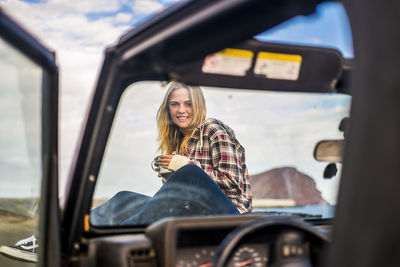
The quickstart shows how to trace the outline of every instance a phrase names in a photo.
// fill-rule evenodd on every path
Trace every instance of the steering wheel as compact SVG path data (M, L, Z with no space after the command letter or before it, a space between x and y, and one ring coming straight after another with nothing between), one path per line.
M262 234L267 234L271 239L269 250L269 254L268 265L273 264L273 266L298 266L298 267L315 265L317 261L316 257L310 257L307 243L313 246L314 253L321 254L323 248L327 247L330 243L328 236L324 233L316 228L311 224L292 217L272 216L266 216L254 220L237 228L226 237L217 249L213 266L218 267L225 267L236 249L249 237Z

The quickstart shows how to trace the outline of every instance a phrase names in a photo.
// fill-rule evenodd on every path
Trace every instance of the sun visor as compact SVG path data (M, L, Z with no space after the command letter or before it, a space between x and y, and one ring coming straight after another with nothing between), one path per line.
M206 86L217 86L266 90L279 91L314 92L337 92L336 86L341 76L344 62L343 58L340 52L334 49L327 48L293 45L261 42L256 40L250 40L239 45L230 47L209 55L199 60L186 63L176 64L169 64L164 61L164 67L172 71L170 73L171 78L174 78L189 84L200 84Z

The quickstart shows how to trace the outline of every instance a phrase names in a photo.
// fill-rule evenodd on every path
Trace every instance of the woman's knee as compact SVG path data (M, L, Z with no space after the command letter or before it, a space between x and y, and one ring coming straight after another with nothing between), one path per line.
M218 186L208 174L204 172L204 170L193 164L188 164L176 171L167 181L163 186L168 188L171 186L178 186L182 187L182 184L189 188L195 187L199 189L203 188L209 190L220 190Z
M138 201L140 200L147 201L152 197L138 193L130 191L120 191L114 195L109 201L110 203L110 201L114 203L122 201L124 202L127 201Z
M193 179L193 180L197 181L202 180L211 180L211 178L199 167L193 164L187 164L176 171L167 181L175 181L177 182L182 181L187 182Z
M130 195L132 192L128 191L119 191L119 192L115 194L112 198L124 198Z
M199 174L201 175L206 173L201 168L194 164L187 164L176 171L176 173L189 174Z

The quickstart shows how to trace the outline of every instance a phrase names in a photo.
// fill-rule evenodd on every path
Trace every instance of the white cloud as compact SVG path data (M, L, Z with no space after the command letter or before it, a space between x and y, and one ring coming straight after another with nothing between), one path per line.
M39 3L34 5L43 5L52 10L64 10L65 12L80 13L88 13L111 12L119 10L122 5L122 0L87 0L83 1L77 0L50 0L43 3ZM9 1L12 2L14 1Z
M133 19L137 20L162 9L165 4L170 4L176 0L160 3L153 0L92 0L88 1L66 0L50 0L39 3L29 3L19 0L0 0L0 6L4 10L49 48L56 51L60 74L60 164L61 192L64 185L64 178L67 176L78 136L81 130L83 118L88 108L89 98L94 87L101 64L105 48L113 43L130 28ZM127 13L126 9L118 13L124 5L132 8L133 14ZM115 16L101 16L100 12L109 13L116 12ZM87 14L92 14L91 19Z
M134 13L145 14L149 14L160 11L160 10L164 8L164 5L160 4L158 1L152 0L135 0L132 7Z
M129 23L132 19L132 15L129 13L119 13L114 19L114 23Z
M90 95L94 87L98 72L100 68L105 47L110 45L129 28L130 14L120 13L110 18L105 17L94 20L90 20L85 13L92 12L109 12L118 10L123 5L121 1L98 0L94 1L79 1L51 0L47 2L34 4L16 0L0 1L1 7L25 28L36 36L47 46L56 51L60 74L60 94L61 98L60 105L60 157L61 161L60 172L60 178L66 178L76 141L82 125L82 119L87 109Z

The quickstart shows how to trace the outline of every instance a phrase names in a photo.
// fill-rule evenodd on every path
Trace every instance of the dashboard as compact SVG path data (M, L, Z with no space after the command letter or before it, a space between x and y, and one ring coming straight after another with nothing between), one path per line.
M215 259L225 257L226 261L222 266L233 267L264 267L271 266L277 259L300 256L305 259L309 259L313 266L317 266L318 260L327 244L329 231L331 223L325 220L316 221L311 225L313 234L302 230L300 235L294 233L292 227L271 224L268 228L261 227L243 234L241 240L230 247L229 240L241 233L238 229L246 230L247 226L252 227L251 223L269 216L247 215L245 216L220 216L167 218L148 227L144 233L117 235L105 237L91 238L88 247L88 256L81 266L99 266L154 267L158 266L179 267L208 267L215 266ZM220 251L223 243L226 243L228 251ZM290 221L297 220L303 226L302 219L290 217Z

